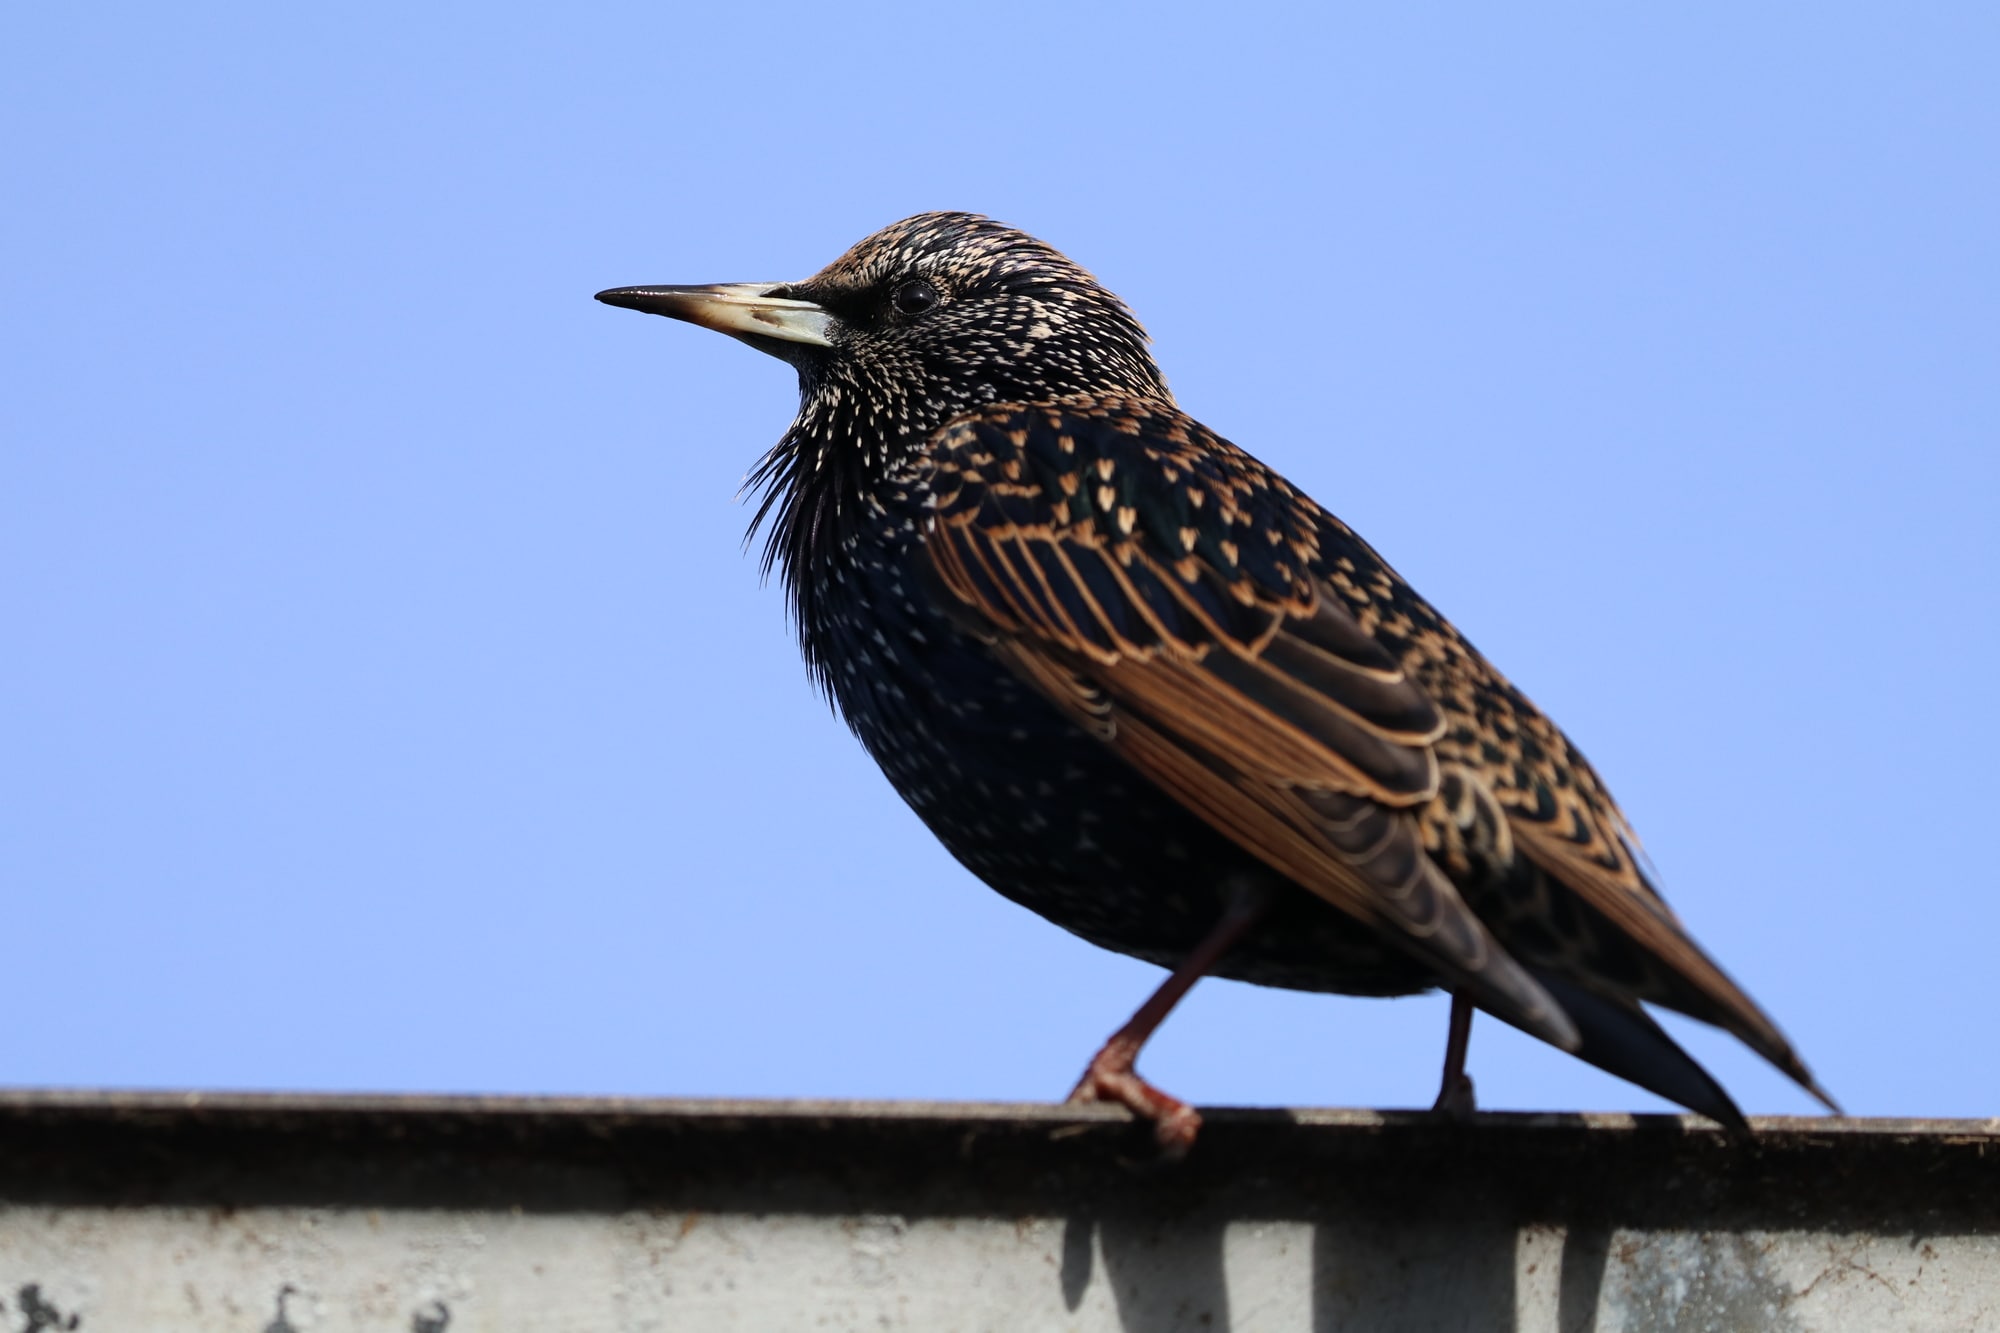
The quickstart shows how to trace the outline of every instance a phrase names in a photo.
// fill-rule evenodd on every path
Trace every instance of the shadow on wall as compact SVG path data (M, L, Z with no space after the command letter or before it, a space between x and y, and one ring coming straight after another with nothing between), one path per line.
M1547 1249L1532 1253L1515 1222L1490 1218L1358 1226L1350 1221L1292 1225L1310 1250L1309 1285L1294 1291L1239 1269L1234 1303L1226 1261L1227 1220L1076 1215L1066 1219L1058 1271L1064 1306L1074 1314L1096 1282L1104 1284L1126 1333L1221 1332L1237 1325L1305 1327L1316 1333L1433 1333L1449 1329L1510 1330L1519 1326L1565 1333L1597 1333L1601 1313L1612 1313L1608 1326L1623 1328L1753 1328L1781 1333L1798 1326L1786 1308L1792 1295L1747 1236L1658 1233L1619 1242L1602 1226L1550 1230Z

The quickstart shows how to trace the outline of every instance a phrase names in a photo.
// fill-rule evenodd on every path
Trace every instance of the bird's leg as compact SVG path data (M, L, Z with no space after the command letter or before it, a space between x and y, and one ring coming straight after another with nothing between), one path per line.
M1475 1010L1471 1001L1462 994L1453 992L1447 1046L1441 1088L1433 1108L1455 1120L1466 1120L1476 1108L1473 1080L1465 1072L1470 1031Z
M1135 1073L1135 1061L1142 1047L1179 1001L1264 916L1269 897L1259 888L1241 884L1232 886L1222 917L1166 980L1096 1055L1067 1099L1071 1103L1102 1101L1117 1102L1154 1124L1155 1137L1165 1157L1182 1158L1191 1146L1202 1121L1192 1107L1149 1084Z

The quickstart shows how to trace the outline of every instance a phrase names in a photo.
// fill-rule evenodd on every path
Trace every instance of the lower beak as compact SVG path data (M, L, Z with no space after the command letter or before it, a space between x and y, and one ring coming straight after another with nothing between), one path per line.
M743 339L762 349L784 357L785 350L767 345L772 341L830 348L833 315L812 302L771 295L786 284L731 284L628 287L597 292L596 299L607 304L670 317Z

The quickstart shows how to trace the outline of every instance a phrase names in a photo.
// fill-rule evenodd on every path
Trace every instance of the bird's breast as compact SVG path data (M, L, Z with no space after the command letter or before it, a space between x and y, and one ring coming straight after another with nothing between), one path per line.
M899 794L961 864L1003 895L1102 947L1170 965L1208 933L1221 913L1225 886L1246 876L1269 876L1263 865L1151 784L1099 740L1083 731L934 605L920 566L925 557L913 530L897 527L868 542L850 542L822 566L803 629L843 716ZM1301 890L1290 891L1286 909L1218 971L1223 975L1292 988L1388 993L1418 989L1426 980L1405 958Z

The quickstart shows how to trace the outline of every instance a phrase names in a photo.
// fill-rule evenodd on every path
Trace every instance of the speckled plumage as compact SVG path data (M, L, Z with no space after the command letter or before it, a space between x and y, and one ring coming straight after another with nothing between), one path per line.
M1177 968L1247 893L1255 900L1210 972L1266 985L1378 996L1445 986L1509 1022L1733 1125L1742 1120L1727 1096L1646 1017L1638 1002L1657 1002L1727 1028L1817 1094L1809 1074L1775 1027L1690 939L1658 895L1624 816L1570 741L1352 531L1265 466L1178 411L1131 312L1079 267L1042 243L982 217L924 214L876 233L808 281L767 287L617 289L601 299L716 327L795 364L802 384L799 418L758 469L769 552L791 596L807 664L900 794L962 863L998 891L1098 945Z

